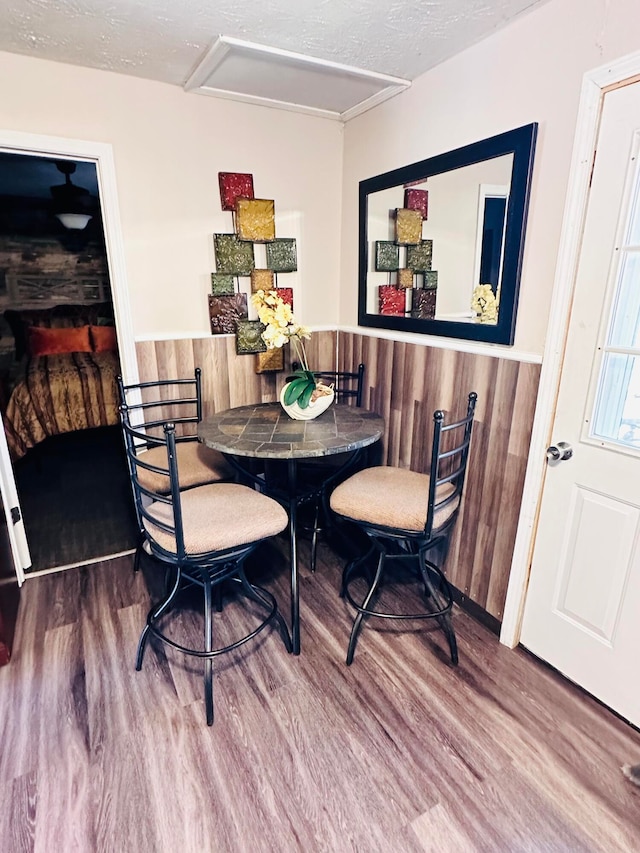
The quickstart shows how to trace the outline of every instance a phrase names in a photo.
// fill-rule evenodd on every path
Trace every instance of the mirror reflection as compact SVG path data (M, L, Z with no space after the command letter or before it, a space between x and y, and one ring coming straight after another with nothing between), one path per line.
M370 195L368 225L369 249L369 266L367 280L367 312L403 316L408 313L417 318L474 322L483 319L471 307L475 286L488 284L495 300L499 303L506 211L514 156L510 154L431 177L408 186L393 187ZM405 210L416 211L420 216L419 225L402 233L402 217ZM486 318L486 322L497 323L497 314ZM409 222L418 220L416 216L409 216Z
M512 344L515 325L515 314L535 137L535 124L360 182L360 324Z

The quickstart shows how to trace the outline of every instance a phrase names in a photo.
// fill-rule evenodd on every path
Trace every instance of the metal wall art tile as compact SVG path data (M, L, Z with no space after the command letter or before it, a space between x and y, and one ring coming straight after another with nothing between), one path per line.
M260 353L267 350L266 344L262 338L262 332L265 330L266 326L258 320L238 320L236 334L236 353L239 355Z
M251 273L251 292L255 294L258 290L269 291L274 289L274 273L269 269L254 269Z
M431 269L432 261L432 254L433 240L423 240L417 245L407 247L407 267L415 272L423 272Z
M416 210L420 212L423 220L427 220L428 216L428 191L414 188L406 188L404 198L404 207L407 209Z
M236 230L238 238L243 241L266 242L275 240L275 208L273 200L259 199L248 199L238 198L236 204Z
M235 292L235 280L233 275L224 273L211 273L211 293L214 295L233 295Z
M396 210L396 243L403 245L414 245L420 243L422 235L422 217L419 211L400 208Z
M375 270L380 271L393 272L397 271L400 265L399 258L399 247L394 241L375 241Z
M436 288L426 290L417 288L412 291L412 301L411 316L415 318L424 319L434 319L436 310Z
M239 320L248 318L247 295L243 293L237 293L231 296L217 296L210 294L208 298L209 302L209 312L212 334L234 334Z
M379 293L379 313L386 315L403 316L405 312L406 301L405 290L399 289L393 285L384 285L378 287Z
M276 295L282 299L284 303L289 305L293 312L293 289L288 287L283 288L279 287L275 291Z
M253 243L239 241L235 234L214 234L214 246L217 272L238 275L248 276L255 267Z
M274 241L266 244L266 263L268 268L276 272L293 272L297 271L297 261L296 240L293 238L276 238Z
M246 173L234 173L220 172L218 175L222 209L236 211L236 202L238 198L254 199L253 175Z
M437 288L438 284L438 271L424 271L424 283L423 285L425 289L433 289Z
M413 287L414 281L414 272L410 269L403 268L398 270L398 278L397 283L399 288L409 289Z
M257 354L257 361L255 371L258 374L268 372L284 371L284 355L283 348L274 347L263 352Z

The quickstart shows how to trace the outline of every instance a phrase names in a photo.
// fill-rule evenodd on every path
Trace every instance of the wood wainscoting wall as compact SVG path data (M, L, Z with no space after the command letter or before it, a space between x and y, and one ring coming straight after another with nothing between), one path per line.
M195 367L202 368L203 392L203 411L205 416L233 407L254 403L276 401L284 381L285 372L255 374L256 355L236 355L235 337L231 335L217 335L205 338L136 342L136 352L141 382L161 379L193 376ZM314 332L310 341L306 342L306 349L310 365L320 365L330 370L335 366L336 354L336 332L332 331ZM285 347L285 369L289 370L291 355Z
M499 622L502 618L521 502L541 365L377 338L361 334L339 332L338 341L338 368L346 369L361 362L366 365L364 405L384 416L387 427L381 462L428 472L433 411L442 409L453 417L464 414L468 392L477 391L478 399L466 487L461 513L454 530L446 566L448 578L459 591Z
M540 371L540 365L377 338L361 334L326 331L315 332L307 345L309 364L320 369L334 369L338 350L338 367L348 370L362 361L366 365L364 405L383 414L387 427L382 449L382 463L428 471L432 412L439 408L455 416L463 411L469 391L479 393L466 492L447 560L447 574L454 586L472 602L498 621L502 619L522 494ZM203 406L205 415L240 405L277 400L285 373L255 374L255 356L236 355L233 335L193 339L138 342L136 348L141 381L192 375L196 365L203 370Z

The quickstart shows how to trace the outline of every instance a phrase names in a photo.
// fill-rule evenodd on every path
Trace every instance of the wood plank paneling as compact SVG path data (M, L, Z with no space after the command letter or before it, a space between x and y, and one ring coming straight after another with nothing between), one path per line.
M478 392L475 426L464 502L452 538L446 569L450 581L470 599L498 620L502 618L520 507L541 366L490 356L484 356L416 345L351 333L338 333L339 368L347 369L361 361L366 364L364 405L384 415L387 426L381 463L427 471L430 454L432 413L439 408L455 417L464 414L468 392Z
M281 372L255 374L256 358L250 355L237 356L235 350L235 336L220 335L207 338L137 342L136 349L141 381L152 381L156 379L190 376L196 366L202 368L203 390L203 407L205 416L232 407L253 403L276 401L292 359L289 347L285 348L285 370ZM332 331L314 332L306 347L310 365L318 369L334 369L336 356L336 333Z

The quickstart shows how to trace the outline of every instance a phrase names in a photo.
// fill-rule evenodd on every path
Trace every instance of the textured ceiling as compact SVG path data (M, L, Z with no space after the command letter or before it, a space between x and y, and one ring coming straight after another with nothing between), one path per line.
M0 50L138 76L182 86L217 35L229 36L411 80L432 67L504 26L511 18L547 0L262 0L261 4L253 0L2 0L0 7Z

